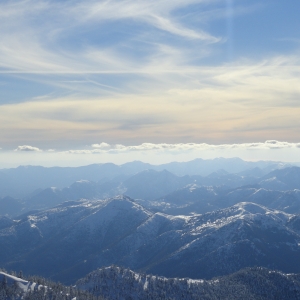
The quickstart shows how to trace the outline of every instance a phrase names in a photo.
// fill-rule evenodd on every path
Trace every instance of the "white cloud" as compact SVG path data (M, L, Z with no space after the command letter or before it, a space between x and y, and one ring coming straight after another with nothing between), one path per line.
M18 151L33 152L42 152L42 150L36 147L31 146L27 145L22 145L24 146L19 146L13 151Z
M107 143L101 142L103 143L97 144L93 144L92 146L93 148L102 149L106 149L111 147L111 145Z
M172 144L162 143L158 144L150 143L143 143L139 145L130 146L120 145L122 144L110 145L110 149L105 149L105 147L98 147L98 149L88 150L72 150L66 151L66 153L77 154L86 154L109 153L115 153L134 152L138 151L142 152L146 151L163 152L176 152L199 151L229 150L233 149L238 150L264 150L287 149L293 148L296 149L300 149L300 143L295 143L285 142L273 140L268 140L264 142L249 143L231 144L221 144L217 145L202 143L199 144L195 143L186 143Z

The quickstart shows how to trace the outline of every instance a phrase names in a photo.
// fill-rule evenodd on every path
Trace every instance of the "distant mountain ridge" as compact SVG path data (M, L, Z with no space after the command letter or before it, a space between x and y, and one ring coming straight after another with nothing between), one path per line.
M66 201L83 199L94 200L104 199L122 194L133 198L146 207L152 210L175 214L203 213L233 205L241 201L249 201L279 209L287 212L296 213L300 210L296 194L300 187L300 167L288 167L273 171L261 177L254 177L252 170L236 174L231 174L221 169L205 177L198 175L177 176L167 171L144 170L132 176L124 175L96 182L85 180L76 181L68 187L62 188L53 187L37 190L29 196L22 199L15 199L11 197L0 198L0 214L14 217L32 210L48 209ZM257 200L258 193L261 196L264 188L266 199L262 200ZM251 193L251 189L255 189L253 193L260 190L251 200L247 198ZM274 197L281 194L280 198L277 206ZM255 168L254 175L258 172Z
M183 214L189 214L196 213L201 214L228 207L236 204L242 201L245 202L250 202L265 206L269 208L279 210L293 214L300 214L300 189L296 189L287 191L269 190L262 188L258 185L240 187L235 189L224 189L220 187L201 186L195 185L188 185L165 196L158 199L149 201L138 199L135 201L152 211L160 212L174 215Z
M264 174L276 169L285 167L290 165L279 162L266 161L250 162L244 161L238 158L219 158L210 160L197 159L187 162L176 162L159 165L153 165L146 163L136 161L127 163L122 165L116 165L112 163L96 164L80 167L54 167L48 168L37 166L21 166L17 168L5 169L0 169L0 197L10 196L17 198L22 198L28 195L37 189L43 189L51 187L63 188L69 186L73 183L80 180L85 180L99 182L110 180L119 176L132 176L141 171L150 170L161 171L166 170L178 176L191 175L197 175L206 176L221 169L231 173L236 173L256 168L262 169Z

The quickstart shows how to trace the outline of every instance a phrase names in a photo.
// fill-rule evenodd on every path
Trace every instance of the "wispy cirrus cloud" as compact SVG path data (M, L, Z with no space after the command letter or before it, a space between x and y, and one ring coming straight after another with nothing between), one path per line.
M155 144L164 143L170 145L189 142L215 144L272 139L294 141L298 140L300 122L299 87L300 63L298 52L275 53L274 47L266 55L257 57L249 50L231 61L226 58L225 44L233 37L227 36L226 27L232 20L226 20L228 12L224 1L194 0L154 0L148 1L134 0L86 1L80 0L72 1L19 0L0 2L0 23L6 25L0 26L0 78L5 77L5 93L1 93L0 128L5 128L0 133L1 141L7 150L26 143L54 149L84 149L84 145L91 144L100 137L112 146L119 142L120 148L109 151L123 151L121 145L142 145L145 139ZM264 6L258 1L240 1L230 8L230 17L237 18L252 13ZM109 145L99 144L86 151L110 150ZM246 48L246 32L236 40ZM250 32L249 36L261 36Z
M131 65L135 60L128 63L129 56L124 56L118 49L139 44L132 40L132 36L140 33L132 31L131 36L122 39L122 45L105 46L100 43L96 44L91 41L82 44L78 47L62 47L62 40L67 36L75 34L81 39L86 39L85 34L94 26L98 27L100 37L104 34L102 27L105 22L119 22L123 20L128 20L149 26L149 33L153 28L185 38L197 39L209 42L218 42L219 38L213 36L199 28L197 30L189 28L180 21L180 17L173 15L173 11L194 4L202 5L202 0L176 1L135 1L131 0L123 1L68 1L64 2L56 1L49 2L45 1L29 0L25 1L5 2L0 5L0 18L7 26L0 28L0 33L2 41L0 51L1 56L0 65L2 72L18 73L51 73L62 74L104 72L134 72L139 70ZM148 36L147 42L151 42ZM80 34L80 30L85 31Z
M0 3L0 22L6 26L0 27L0 76L7 76L9 83L15 80L28 82L32 93L43 97L41 90L46 89L48 94L50 89L58 95L74 93L83 97L90 95L110 95L141 94L149 92L148 88L149 84L155 85L157 89L165 89L165 84L173 82L172 73L186 74L186 67L192 66L192 61L208 55L210 44L218 43L220 38L207 32L201 24L193 25L183 19L180 9L193 5L205 10L205 1L200 0L178 1L117 1L52 1L21 0L13 2L7 1ZM21 101L28 101L28 97L20 95ZM8 84L7 93L13 93ZM9 101L4 98L1 104Z
M94 20L100 23L107 20L116 20L129 19L137 21L141 23L146 23L158 29L186 38L198 39L210 42L216 42L220 41L220 38L215 37L208 33L200 29L196 30L192 30L181 24L178 18L172 14L175 11L190 5L201 4L207 2L203 0L171 1L160 1L156 0L150 1L142 1L140 0L136 1L130 0L124 1L115 0L111 1L91 1L87 4L86 2L74 7L72 10L79 19L86 22L92 20Z
M50 147L60 148L59 144L67 140L72 144L84 145L93 143L99 135L111 145L118 141L123 144L134 143L139 144L145 141L145 137L152 142L158 141L167 143L204 141L211 144L223 142L232 143L237 140L247 141L273 139L293 141L298 140L300 122L299 118L300 110L299 100L300 88L298 81L300 70L300 59L292 55L289 57L275 57L258 62L247 60L236 63L213 67L191 68L180 74L174 73L168 78L163 77L156 86L153 81L141 83L135 88L142 90L136 94L116 93L96 97L92 95L87 96L75 95L60 97L49 96L45 98L37 98L27 102L1 105L0 128L7 128L1 132L1 140L16 143L21 140L25 143L36 143L36 135L43 142L47 142ZM38 124L38 128L33 128L33 124ZM56 140L55 145L50 143Z

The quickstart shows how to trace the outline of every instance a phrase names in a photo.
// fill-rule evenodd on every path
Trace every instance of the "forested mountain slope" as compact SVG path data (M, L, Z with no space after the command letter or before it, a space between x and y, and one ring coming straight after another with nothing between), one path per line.
M35 276L31 276L28 278L24 279L21 271L19 276L9 274L0 270L0 299L3 300L22 300L20 299L27 300L72 300L80 299L85 300L104 300L103 296L96 296L89 293L83 290L78 290L77 288L70 286L63 286L62 284L53 282L41 277Z
M67 202L52 209L22 216L22 219L11 222L5 218L0 233L0 265L10 269L20 269L32 274L38 274L68 283L72 282L98 267L114 264L126 266L133 269L171 277L211 278L215 276L229 274L245 267L260 266L279 269L285 272L300 272L300 217L264 207L260 205L245 202L223 209L201 215L177 216L151 212L127 197L122 196L101 201L79 201Z
M95 271L89 274L84 278L77 282L77 286L81 289L85 289L96 295L102 295L111 299L125 300L129 299L133 300L146 299L144 300L157 299L187 300L200 300L234 299L238 300L242 299L253 300L286 299L293 300L300 299L300 275L287 274L262 268L251 268L241 270L231 275L220 277L210 280L193 280L186 278L168 278L136 273L128 269L116 267L107 267Z

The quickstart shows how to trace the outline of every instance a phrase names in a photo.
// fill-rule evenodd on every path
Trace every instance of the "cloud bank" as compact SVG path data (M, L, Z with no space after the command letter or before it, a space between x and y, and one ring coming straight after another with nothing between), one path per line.
M264 142L251 143L231 144L226 144L214 145L203 143L199 144L195 143L189 143L169 144L163 143L159 144L147 143L143 143L139 145L131 146L126 146L121 144L111 145L105 143L97 144L93 144L92 147L97 149L83 150L72 150L66 151L66 153L77 154L87 154L106 153L110 153L139 152L149 151L158 152L178 152L199 151L230 150L234 149L237 150L267 150L286 149L290 149L292 148L300 150L300 143L294 143L284 142L273 140L268 140Z
M39 148L26 145L20 146L14 151L1 150L0 161L0 168L15 167L22 165L61 166L67 167L88 165L98 163L106 163L111 162L117 164L123 164L130 161L141 161L153 164L161 164L176 161L190 161L197 158L206 159L213 159L221 157L226 158L231 158L238 157L247 161L257 161L261 160L290 162L292 163L299 162L300 152L300 142L295 143L283 141L271 140L263 142L231 144L186 143L145 143L130 145L107 143L95 143L84 148L67 150L57 149L54 151L42 151Z

